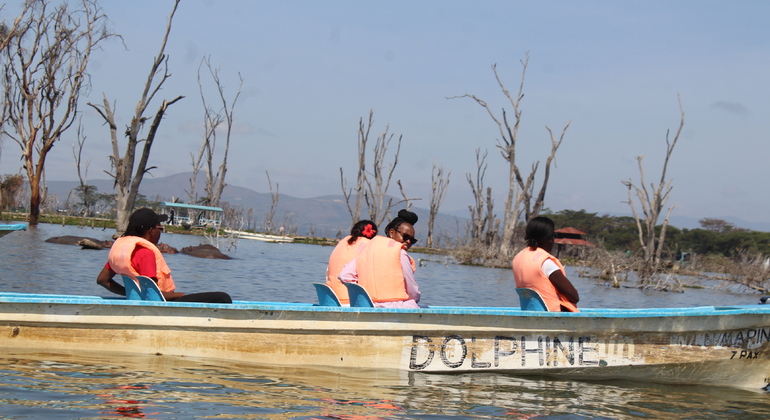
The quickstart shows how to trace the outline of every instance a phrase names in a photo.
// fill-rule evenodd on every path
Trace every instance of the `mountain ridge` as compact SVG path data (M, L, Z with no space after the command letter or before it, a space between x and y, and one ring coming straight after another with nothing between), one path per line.
M284 226L287 233L295 226L297 234L331 238L348 235L351 226L350 215L343 195L327 195L310 198L300 198L280 193L273 223L276 226ZM256 223L256 227L260 230L265 215L270 209L272 198L271 193L261 193L246 187L237 186L228 184L223 191L222 200L231 206L243 209L245 220L249 209L253 209L252 223ZM172 201L177 198L184 202L189 202L189 194L185 191L190 188L189 181L192 171L159 178L145 177L138 191L149 199L159 201ZM457 236L456 231L465 225L466 218L438 213L435 223L436 236L443 235L449 237ZM76 181L47 181L48 191L65 199L72 190L80 184ZM410 209L420 217L415 227L423 238L427 233L428 210L414 206ZM94 185L100 193L113 192L113 181L108 179L89 180L87 184ZM198 191L203 184L202 174L196 184ZM395 211L405 206L396 206Z
M343 195L327 195L309 198L300 198L280 193L277 210L275 216L279 226L285 221L297 226L297 234L308 235L314 230L316 236L337 237L340 233L347 234L350 224L350 215ZM140 193L151 199L160 198L165 201L170 201L174 198L179 198L183 201L188 201L188 195L185 190L190 188L189 182L192 172L186 172L158 178L145 177L140 187ZM227 184L224 190L222 200L233 206L238 206L244 209L244 216L248 209L253 208L253 220L260 222L269 210L272 200L270 193L261 193L246 187ZM466 209L440 212L436 221L436 231L440 234L453 237L462 232L468 219ZM770 223L762 222L749 222L732 216L717 217L733 224L737 227L758 231L770 232ZM78 181L47 181L49 193L57 194L62 200L78 185ZM699 228L699 218L671 215L670 226L689 229ZM100 192L113 192L113 181L109 179L89 180L88 183L97 187ZM417 225L418 232L427 225L428 210L413 205L412 210L416 212L422 222ZM632 216L629 214L594 212L600 215L621 216ZM203 175L199 173L198 190L203 184ZM427 233L426 227L422 235Z

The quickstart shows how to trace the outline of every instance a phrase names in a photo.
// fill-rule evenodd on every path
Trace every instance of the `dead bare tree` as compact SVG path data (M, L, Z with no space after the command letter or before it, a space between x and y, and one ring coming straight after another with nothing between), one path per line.
M657 186L651 182L649 191L646 185L644 170L642 163L644 154L637 157L640 174L639 187L630 180L621 182L628 188L628 202L637 225L639 242L644 253L643 262L637 273L641 284L645 285L651 281L652 277L657 271L664 242L670 215L674 206L669 207L659 233L656 235L656 227L658 219L669 198L672 188L672 179L666 179L667 166L674 148L680 136L685 121L684 119L685 113L682 106L680 97L678 97L680 112L680 123L673 140L669 141L670 130L667 130L666 137L667 148L660 179ZM632 196L632 191L636 195L642 210L641 216L637 213Z
M189 203L193 204L197 203L197 198L196 187L198 175L200 171L207 142L206 139L210 136L212 132L221 121L212 121L209 114L209 109L204 109L204 131L203 140L197 154L190 153L191 158L192 172L191 178L189 179L190 189L185 191L188 195ZM213 125L213 129L209 128Z
M72 151L76 166L77 174L79 181L79 186L76 188L77 194L81 196L81 203L83 207L83 216L89 216L93 202L95 199L96 187L87 183L88 168L90 164L90 160L87 160L83 165L82 158L82 153L86 138L82 124L82 117L78 124L77 131L77 152L74 143L72 146Z
M495 216L493 211L494 207L494 201L492 198L491 186L486 189L486 224L484 242L488 246L493 244L495 240L499 238L499 229L500 221Z
M22 4L22 9L19 15L10 26L4 22L0 22L0 51L6 50L6 48L19 33L21 28L25 27L24 21L28 18L28 14L34 8L32 7L37 5L37 1L27 1ZM5 8L5 4L0 5L0 12Z
M280 196L278 183L275 184L275 192L273 189L273 185L269 176L268 170L266 171L271 197L271 205L269 211L265 215L264 223L265 227L265 230L268 234L273 233L273 220L275 216L277 209L278 203Z
M226 185L225 180L227 169L227 161L234 120L234 109L241 92L243 80L239 72L239 83L238 90L229 104L225 96L224 88L219 75L220 69L211 67L210 57L204 57L198 70L198 81L201 97L205 111L205 121L204 126L206 135L202 146L204 162L203 166L206 176L205 190L206 194L206 205L213 206L219 206L223 190ZM221 105L219 109L215 111L207 104L200 75L200 71L204 63L207 68L215 84ZM217 138L217 127L224 123L225 131L224 135L225 144L221 164L215 172L213 164Z
M399 157L402 135L398 137L396 149L388 168L385 168L387 152L394 135L389 133L389 124L378 137L372 150L373 156L370 172L366 168L366 147L370 130L373 124L373 109L369 115L368 123L364 125L363 118L359 121L358 144L358 155L359 161L357 183L355 188L356 192L356 202L354 208L350 203L353 189L348 189L342 168L340 168L341 184L348 208L354 223L360 219L361 197L366 204L370 219L379 225L386 219L392 207L410 199L401 200L394 202L387 194Z
M434 160L432 167L431 176L432 184L430 202L428 225L428 230L426 242L426 246L429 248L434 248L434 223L440 207L446 196L447 189L450 181L451 171L449 171L444 177L444 170L443 165L437 168Z
M402 184L400 180L398 180L397 183L400 192L403 198L403 202L405 202L405 206L406 210L410 211L411 209L411 201L414 199L411 199L407 196L405 192ZM417 201L420 198L416 198Z
M294 220L294 214L286 211L284 213L282 225L279 228L278 233L280 236L291 235L297 235L298 230L298 226Z
M370 110L369 118L367 124L364 124L363 117L359 119L359 126L357 143L358 151L358 168L355 189L355 203L351 206L351 197L353 189L347 189L347 182L344 177L343 168L340 168L341 186L353 224L360 219L361 208L363 203L364 191L366 184L366 156L367 144L370 130L373 124L373 110Z
M466 178L469 183L474 200L474 204L468 207L470 214L470 236L472 241L480 240L484 235L485 229L487 225L487 220L492 211L492 207L488 205L486 209L487 215L485 217L484 183L484 177L488 166L485 161L488 154L487 150L481 156L481 149L476 149L476 161L477 167L475 177L475 181L470 173L466 173ZM491 205L491 188L487 188L487 194L489 199L488 201Z
M226 249L230 252L233 248L237 248L237 244L239 240L239 235L234 231L239 231L243 230L244 219L243 216L244 210L239 207L234 207L225 202L223 205L222 226L229 227L230 231L220 229L216 229L211 233L207 232L203 234L207 241L212 245L219 249L226 245Z
M528 220L538 215L544 206L546 191L550 176L550 168L553 161L565 135L567 129L571 123L569 120L564 127L557 142L550 127L545 127L549 133L551 144L551 151L546 161L543 178L538 194L533 203L531 200L533 196L534 187L534 183L528 180L527 185L523 185L521 178L517 179L521 188L524 189L529 186L524 202L525 206L525 220ZM533 166L533 170L529 177L534 179L534 175L537 169L537 162Z
M27 175L30 191L29 225L38 225L42 200L40 186L44 175L45 163L48 153L64 132L72 126L77 116L80 93L89 88L87 68L92 53L104 39L114 36L106 28L107 18L96 0L83 0L72 9L67 1L51 9L49 0L26 1L22 14L0 44L3 48L3 99L1 120L4 133L19 145L22 153L23 167Z
M23 4L22 9L19 15L10 26L4 22L0 22L0 53L4 52L8 45L18 34L19 28L22 27L22 23L27 16L35 2L28 1ZM5 182L1 174L0 181L3 181L0 187L0 219L2 219L2 211L7 207L9 202L15 199L16 191L13 198L6 197ZM5 122L5 115L0 115L4 119L0 121L0 127L4 126ZM6 133L3 132L0 138L0 146L1 146ZM10 175L6 177L17 177L22 178L20 175L10 176ZM1 12L5 7L5 3L0 8ZM2 147L0 147L0 156L2 156ZM23 185L23 178L19 185Z
M470 214L470 220L467 231L470 241L465 248L467 253L470 258L474 258L479 255L485 255L496 256L496 252L489 252L491 248L498 238L499 222L494 213L494 201L492 197L492 191L491 187L486 187L486 199L484 195L484 179L487 167L486 161L487 151L481 154L481 149L476 149L476 167L475 182L471 173L466 173L466 179L469 183L474 200L474 204L468 207Z
M252 229L254 228L252 224L254 209L250 207L247 213L247 221L246 228L247 230Z
M398 204L403 202L405 205L406 210L410 211L412 202L422 200L422 198L416 197L411 198L407 196L407 195L400 180L396 182L399 188L399 190L403 198L404 199L400 201L393 204L393 205Z
M516 144L521 118L521 112L520 103L524 96L523 89L529 57L528 52L522 62L522 72L518 92L515 97L507 90L496 69L496 64L491 67L499 87L513 108L513 122L509 122L505 108L502 109L502 118L498 117L484 100L469 94L451 97L449 99L469 97L474 100L485 109L497 126L501 137L498 141L497 147L503 157L509 164L509 189L505 204L503 228L503 236L500 249L501 254L507 256L512 255L516 240L516 227L519 222L538 215L543 206L547 186L550 174L550 166L552 162L570 123L566 124L558 141L556 141L550 128L545 126L551 136L552 149L546 163L545 174L537 197L533 203L535 185L534 181L539 165L539 160L534 163L528 176L524 179L516 161Z
M132 212L143 176L155 167L147 166L153 143L163 117L169 106L185 97L179 96L170 100L163 100L153 118L145 115L147 109L165 82L171 75L168 70L168 56L164 53L172 26L173 18L178 7L180 0L176 0L168 19L166 28L159 53L154 59L140 98L136 105L130 124L125 131L126 141L124 154L121 156L113 105L111 105L105 93L102 105L87 103L100 114L109 128L113 152L110 158L112 172L104 171L114 179L114 185L117 190L116 198L117 216L116 225L118 234L124 232L127 226L129 217ZM152 120L145 138L141 139L144 126L148 120ZM144 143L138 163L136 160L138 143Z
M387 150L395 134L389 134L389 125L386 125L385 130L377 138L373 151L372 172L368 172L365 180L367 187L364 196L368 208L370 220L375 221L376 225L381 225L388 216L391 207L402 202L400 201L394 203L392 197L388 197L387 193L389 188L393 173L397 165L402 138L400 134L395 153L387 171L384 168L387 155Z

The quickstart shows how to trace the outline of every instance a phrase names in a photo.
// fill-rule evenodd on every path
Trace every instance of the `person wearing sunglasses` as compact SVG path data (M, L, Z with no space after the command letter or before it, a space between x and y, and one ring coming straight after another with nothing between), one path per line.
M374 303L375 307L386 308L420 308L419 302L421 295L414 275L416 268L414 260L406 253L416 242L414 226L418 219L416 214L404 209L398 212L398 216L387 225L384 232L388 237L376 236L362 249L354 260L344 266L339 275L339 279L344 282L357 282L366 289Z
M110 250L107 262L97 277L97 283L114 293L125 296L126 292L124 286L112 280L116 274L126 275L134 278L138 275L149 277L155 281L167 301L218 303L232 303L232 298L225 292L211 292L188 294L177 292L170 270L157 246L164 228L160 223L167 220L167 215L159 215L149 208L143 208L135 211L130 217L128 225L124 234L114 242Z
M579 298L578 291L567 278L564 268L558 259L550 254L554 244L554 223L549 217L539 216L530 220L527 224L525 232L526 247L515 256L512 262L512 267L516 288L530 288L536 290L542 297L549 311L579 312L577 305Z
M363 248L377 233L377 225L370 220L361 220L354 224L349 235L340 241L332 252L328 263L326 276L327 278L326 284L333 290L343 306L349 306L349 297L347 289L338 277L343 267L348 263L354 259Z

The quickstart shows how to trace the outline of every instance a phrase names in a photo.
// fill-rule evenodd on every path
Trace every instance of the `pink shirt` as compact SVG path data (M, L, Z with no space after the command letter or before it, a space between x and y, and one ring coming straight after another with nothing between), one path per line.
M379 308L421 308L418 304L421 294L417 285L411 263L412 259L403 248L400 254L400 260L402 268L402 272L405 280L405 290L410 299L404 301L382 302L375 302L374 305ZM356 266L356 258L343 267L338 277L343 282L358 282L358 278Z

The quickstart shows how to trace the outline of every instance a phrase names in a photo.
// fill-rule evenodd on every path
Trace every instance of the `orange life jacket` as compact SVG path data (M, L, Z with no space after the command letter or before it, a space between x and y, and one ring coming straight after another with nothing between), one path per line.
M556 263L560 270L567 276L563 266L559 260L541 248L537 248L534 252L530 247L526 247L514 257L512 264L512 268L517 289L518 288L530 288L536 290L542 297L549 311L561 311L562 306L571 312L579 312L575 304L571 302L559 292L550 280L542 271L542 265L548 258Z
M358 278L358 283L365 288L374 302L406 301L410 299L406 291L406 287L400 259L402 244L384 236L375 236L363 249L356 258L356 267ZM414 261L410 259L414 271Z
M123 275L127 275L135 279L138 273L131 263L131 257L136 247L138 246L146 248L152 251L155 257L156 267L156 274L159 289L164 292L175 292L175 285L170 270L161 253L155 245L143 238L135 236L124 236L117 239L111 247L108 257L108 262L112 271Z
M326 284L334 291L341 303L345 304L349 304L349 297L347 289L338 277L342 269L346 264L355 259L358 254L366 245L370 240L364 237L360 237L351 245L347 243L351 236L348 236L339 242L331 254L327 268L326 279Z

